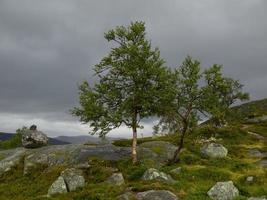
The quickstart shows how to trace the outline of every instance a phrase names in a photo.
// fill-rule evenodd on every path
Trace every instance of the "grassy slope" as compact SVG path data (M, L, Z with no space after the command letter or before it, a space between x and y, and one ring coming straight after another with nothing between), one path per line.
M245 131L236 128L221 129L218 133L217 138L221 138L220 143L224 144L229 150L229 156L224 159L212 159L202 158L199 153L200 144L191 138L202 138L204 133L213 132L204 128L196 132L186 140L186 150L183 152L180 163L170 166L165 166L160 169L168 173L171 169L182 166L182 174L173 176L178 182L174 184L168 184L155 181L144 182L139 179L148 166L141 165L137 166L132 166L130 160L124 160L114 163L106 162L95 159L91 159L90 163L93 167L85 173L87 184L85 188L66 194L53 196L51 199L76 200L104 200L113 199L124 191L128 187L132 187L134 191L142 191L150 189L167 189L173 192L185 200L200 200L209 199L206 194L209 189L218 181L222 181L233 180L243 196L238 199L246 199L245 196L259 196L267 194L267 171L253 164L258 160L246 157L248 148L264 148L266 143L256 140ZM47 199L41 196L46 194L49 187L58 176L65 166L55 167L49 170L44 171L39 169L33 170L31 175L27 176L22 176L23 171L22 164L0 178L0 199L12 199L16 200L33 199ZM126 185L121 187L115 187L101 183L112 173L110 167L117 167L123 174L126 180ZM245 178L250 175L255 176L255 181L250 184L246 183ZM131 141L124 140L115 143L118 145L125 146L129 145ZM170 137L163 137L156 140L169 140L173 142L174 138ZM153 138L147 138L143 141L153 140Z

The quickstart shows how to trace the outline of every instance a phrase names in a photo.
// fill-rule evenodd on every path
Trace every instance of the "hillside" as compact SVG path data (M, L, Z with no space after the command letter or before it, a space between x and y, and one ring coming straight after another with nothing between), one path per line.
M244 121L248 119L252 119L253 118L262 116L267 115L267 99L263 99L259 100L253 101L236 106L232 107L232 115L230 116L228 116L228 121L236 122L240 122Z
M172 155L178 140L177 136L152 137L139 140L138 150L140 162L137 166L131 166L130 151L131 140L122 140L114 142L116 146L108 144L100 145L88 145L76 144L52 146L26 150L22 148L4 151L0 151L0 199L26 200L42 200L46 199L57 200L114 200L129 199L151 200L156 198L141 198L141 196L155 190L161 195L170 195L161 199L174 199L178 198L182 200L209 200L208 191L218 182L232 181L239 192L239 196L234 199L244 200L250 197L260 197L267 194L267 141L263 134L260 138L251 133L252 125L229 127L216 130L206 127L202 127L192 133L186 140L185 148L181 155L180 163L168 164L168 160ZM68 180L72 180L77 184L77 178L82 178L81 188L70 191L63 188L63 194L53 194L47 198L46 194L52 191L51 186L56 184L66 171L75 170L81 175L71 175ZM203 156L201 148L210 142L214 142L224 146L228 151L227 157L217 158ZM154 176L145 175L153 170ZM153 178L156 174L160 174L161 178ZM267 135L266 131L261 131L258 136L263 133ZM10 169L5 173L7 164Z

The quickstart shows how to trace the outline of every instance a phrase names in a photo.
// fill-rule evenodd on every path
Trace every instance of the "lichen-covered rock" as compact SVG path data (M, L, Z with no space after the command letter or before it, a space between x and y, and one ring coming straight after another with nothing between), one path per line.
M63 178L64 177L59 176L57 180L51 185L48 191L48 196L53 194L62 193L67 193L68 191L67 192L67 187Z
M170 182L170 183L174 182L174 181L171 176L163 172L160 172L159 170L152 168L151 168L146 171L145 172L142 177L143 180L157 180L166 182Z
M239 195L239 191L238 190L234 185L232 181L228 181L226 182L217 182L207 193L210 198L214 200L232 200Z
M25 150L20 148L14 150L13 154L12 154L0 161L0 176L4 173L8 171L13 167L19 164L19 163L25 154Z
M65 183L67 186L68 191L73 191L80 187L84 187L85 185L85 180L82 174L82 171L78 169L72 168L68 168L61 173L61 177L64 179Z
M110 184L119 186L124 184L124 179L122 173L115 173L111 175L106 181L107 183L111 183Z
M215 143L208 143L210 144L205 144L202 148L201 146L201 150L200 150L202 155L207 157L216 158L223 158L227 156L228 151L223 145Z
M37 148L42 146L46 146L48 144L48 140L49 140L47 136L42 132L37 130L36 127L37 126L31 126L31 128L30 129L25 131L22 135L22 143L23 147L28 148Z
M178 200L177 196L171 192L166 190L151 190L147 191L138 193L137 194L136 196L137 200Z
M149 141L151 142L146 142L139 145L137 150L138 152L138 159L142 162L147 164L151 164L151 167L159 167L163 165L167 162L173 158L174 153L177 148L176 146L168 142L162 141Z

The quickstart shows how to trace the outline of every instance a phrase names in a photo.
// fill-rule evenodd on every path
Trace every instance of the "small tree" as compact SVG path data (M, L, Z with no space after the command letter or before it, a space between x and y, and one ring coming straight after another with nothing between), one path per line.
M90 125L93 129L91 134L98 134L103 137L111 130L119 127L123 124L132 129L133 134L132 151L132 160L135 165L137 161L137 154L136 150L137 142L137 129L142 127L140 125L140 120L149 116L156 115L167 93L168 73L165 67L163 66L164 62L160 57L160 51L156 48L152 50L151 43L146 39L145 24L142 22L136 22L127 27L120 26L107 32L104 37L109 41L115 42L118 46L113 48L107 56L103 58L99 64L95 65L94 70L100 81L92 87L85 81L80 87L80 107L72 110L73 114L80 117L81 121Z
M160 120L159 124L157 126L161 126L161 130L168 130L174 133L180 132L180 138L179 145L173 157L173 162L176 162L183 147L185 137L189 129L194 127L197 125L198 117L197 112L202 112L203 109L202 104L203 106L202 100L203 102L204 91L202 87L199 87L199 80L201 79L202 75L200 71L200 62L196 60L193 60L189 55L183 62L181 66L176 69L173 74L172 81L173 79L172 91L173 91L171 99L169 103L165 105L165 109L163 115ZM160 130L160 128L156 127L155 130Z
M206 101L206 111L212 116L211 120L216 127L223 126L226 122L226 116L231 114L230 106L239 101L244 101L249 99L249 94L242 92L243 85L237 80L228 77L224 77L221 71L223 66L215 64L204 72L205 79L207 84L206 89L207 93L212 94L211 96L207 96Z
M168 130L174 133L180 133L180 138L179 145L173 156L173 162L179 161L179 155L183 147L185 137L189 130L197 126L197 122L201 113L205 116L208 115L217 120L225 119L226 112L229 112L229 107L238 100L243 100L248 98L248 94L241 91L242 85L237 81L227 77L223 77L221 71L222 66L214 65L202 73L200 70L200 62L188 56L184 61L181 66L174 70L172 78L173 83L172 88L173 93L170 97L170 102L164 105L164 111L158 125L154 130L157 131Z

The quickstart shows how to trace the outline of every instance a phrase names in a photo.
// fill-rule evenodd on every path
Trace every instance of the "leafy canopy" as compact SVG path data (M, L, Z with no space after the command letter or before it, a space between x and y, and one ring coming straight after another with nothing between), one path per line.
M73 114L79 116L81 121L90 125L93 129L91 133L103 136L111 130L124 124L128 127L140 128L140 120L147 117L158 114L160 104L165 101L168 95L167 85L169 73L164 65L164 61L160 57L160 53L158 48L152 49L150 41L146 40L145 24L141 22L130 23L129 27L119 26L105 33L105 37L109 42L113 42L117 45L112 48L108 55L103 58L99 64L95 65L94 70L100 81L92 87L86 81L81 84L79 88L80 94L80 107L72 109Z

